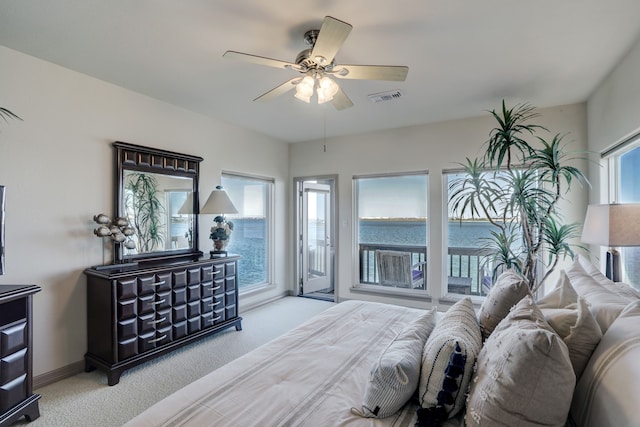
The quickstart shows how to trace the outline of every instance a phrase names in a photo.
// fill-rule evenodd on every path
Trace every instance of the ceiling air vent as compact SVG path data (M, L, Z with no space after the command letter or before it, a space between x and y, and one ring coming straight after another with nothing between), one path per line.
M376 103L388 101L396 100L403 96L402 92L399 90L395 90L391 91L373 94L367 95L372 102Z

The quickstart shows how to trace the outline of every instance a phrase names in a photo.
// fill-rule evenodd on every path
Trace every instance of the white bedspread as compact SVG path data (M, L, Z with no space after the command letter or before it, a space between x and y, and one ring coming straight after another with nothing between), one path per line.
M349 412L351 407L360 407L371 366L380 353L411 319L423 311L393 305L354 301L348 301L336 305L295 329L196 381L159 402L129 422L125 427L154 426L233 426L237 427L258 426L403 426L412 427L415 423L416 405L409 403L398 415L380 420L362 418Z

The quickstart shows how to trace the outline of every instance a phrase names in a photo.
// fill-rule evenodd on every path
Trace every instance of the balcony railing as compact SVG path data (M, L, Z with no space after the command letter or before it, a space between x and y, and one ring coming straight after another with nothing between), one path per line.
M485 296L492 284L491 276L492 266L486 264L486 256L490 253L486 250L481 248L448 247L447 273L448 293ZM424 265L423 277L427 277L425 264L427 253L427 247L421 246L372 244L359 244L360 283L379 285L379 279L375 261L375 250L391 250L407 252L411 253L413 264ZM424 283L420 289L425 289Z

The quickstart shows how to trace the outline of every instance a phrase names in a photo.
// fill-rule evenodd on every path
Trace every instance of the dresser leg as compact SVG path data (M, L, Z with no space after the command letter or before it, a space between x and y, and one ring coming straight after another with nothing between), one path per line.
M36 394L36 395L32 396L35 397L35 400L31 401L29 405L24 409L24 415L27 421L31 422L40 417L38 400L41 396Z
M107 375L108 380L108 384L109 386L113 386L119 383L121 375L123 371L121 370L112 370L114 371L109 371Z

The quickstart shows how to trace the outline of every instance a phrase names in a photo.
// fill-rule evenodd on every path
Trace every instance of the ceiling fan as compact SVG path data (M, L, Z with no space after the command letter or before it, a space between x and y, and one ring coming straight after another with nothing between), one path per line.
M296 88L296 98L309 103L315 89L319 103L331 102L338 111L353 106L352 102L334 80L329 78L400 81L405 81L408 71L408 66L360 65L352 65L336 64L335 56L352 29L352 25L329 16L325 16L320 30L309 30L304 35L304 39L309 47L298 54L295 63L234 51L226 51L222 57L241 60L262 65L293 70L301 74L272 89L253 101L267 101Z

